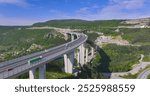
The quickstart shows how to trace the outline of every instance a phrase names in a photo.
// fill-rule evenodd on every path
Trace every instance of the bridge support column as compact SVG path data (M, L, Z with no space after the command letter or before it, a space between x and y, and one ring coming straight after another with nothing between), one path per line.
M92 46L91 51L91 55L93 58L94 54L94 48Z
M81 44L80 47L80 62L81 66L83 66L85 62L84 63L85 59L84 56L85 58L85 49L84 44Z
M73 69L74 59L74 51L68 54L64 54L64 65L65 69L64 67L66 73L73 73Z
M64 70L67 74L68 66L68 59L67 54L64 54Z
M78 51L77 53L77 64L81 63L80 62L80 56L78 55L80 55Z
M29 72L29 79L35 79L35 75L36 69L34 68L32 69L30 69Z
M71 34L71 40L72 42L75 38L73 34Z
M46 64L44 64L40 66L39 69L39 79L46 79Z
M86 56L85 63L89 62L88 61L88 48L86 48Z

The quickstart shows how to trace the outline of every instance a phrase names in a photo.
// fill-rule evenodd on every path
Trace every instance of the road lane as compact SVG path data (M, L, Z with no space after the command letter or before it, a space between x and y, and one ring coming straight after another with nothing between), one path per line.
M150 73L150 68L149 68L145 70L138 75L137 79L147 79L147 78Z

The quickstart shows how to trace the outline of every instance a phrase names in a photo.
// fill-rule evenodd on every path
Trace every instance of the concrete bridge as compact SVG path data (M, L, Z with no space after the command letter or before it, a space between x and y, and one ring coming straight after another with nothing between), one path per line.
M49 62L62 56L64 56L64 71L67 73L73 73L73 69L75 54L75 49L78 48L79 50L77 53L77 62L83 66L87 61L88 63L88 49L85 49L85 43L88 37L85 34L72 32L68 32L64 34L66 35L65 36L71 35L71 41L65 44L60 45L56 47L52 48L39 52L28 55L18 58L4 62L0 63L0 77L1 79L10 78L14 78L18 76L23 74L24 73L29 72L29 77L30 79L34 79L35 77L35 72L36 68L39 68L39 79L45 79L46 77L46 64ZM40 61L36 62L33 64L29 64L29 60L33 59L31 58L35 58L37 57L42 57ZM93 55L93 52L92 53Z

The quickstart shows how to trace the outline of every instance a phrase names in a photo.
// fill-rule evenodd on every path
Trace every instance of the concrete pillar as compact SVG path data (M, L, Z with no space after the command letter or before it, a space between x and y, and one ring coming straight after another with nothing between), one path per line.
M46 79L46 64L44 64L40 66L39 69L39 79Z
M64 54L64 70L67 74L68 70L68 59L67 54Z
M68 73L73 73L73 69L74 61L74 52L73 52L69 54L68 55Z
M81 66L83 66L85 62L84 63L85 57L84 59L85 53L85 49L84 44L81 44L80 47L80 62Z
M71 34L71 41L75 40L73 39L75 38L73 34Z
M85 63L89 62L88 61L88 48L86 48L86 56Z
M79 52L77 52L77 64L81 63L80 62L80 59Z
M73 73L73 69L74 59L74 51L68 54L64 54L64 68L66 73Z
M92 46L91 51L91 55L93 58L94 54L94 48Z
M75 35L77 36L78 39L79 37L79 35Z
M36 69L34 68L32 69L30 69L29 72L29 79L35 79L35 75Z

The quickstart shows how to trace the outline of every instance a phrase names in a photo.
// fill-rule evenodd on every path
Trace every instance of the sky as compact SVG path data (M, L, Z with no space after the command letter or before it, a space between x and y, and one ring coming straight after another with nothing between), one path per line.
M56 19L75 19L94 20L102 20L121 19L128 19L141 18L150 17L150 0L0 0L0 25L30 25L37 22L41 22Z

